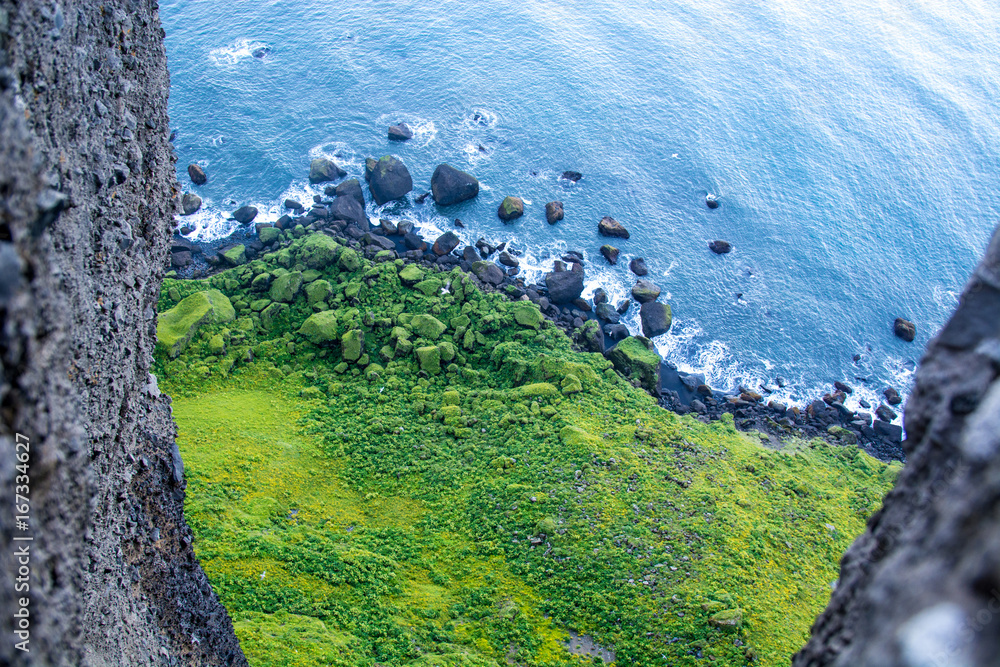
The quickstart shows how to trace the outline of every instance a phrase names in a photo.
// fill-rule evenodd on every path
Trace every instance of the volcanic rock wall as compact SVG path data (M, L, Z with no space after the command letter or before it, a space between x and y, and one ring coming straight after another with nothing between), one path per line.
M166 260L176 191L173 161L167 139L168 73L156 3L149 0L0 0L0 433L0 572L0 664L64 665L245 664L229 618L212 591L191 549L191 533L182 516L184 485L168 398L160 395L148 371L155 338L155 307ZM26 443L31 459L18 470L17 442ZM13 509L15 490L28 497L28 512ZM28 621L15 617L23 597L28 600ZM14 631L27 623L27 653ZM30 574L14 580L26 560Z
M984 260L965 289L956 313L928 347L905 411L907 464L893 491L887 495L882 509L869 521L868 530L844 555L839 583L829 605L812 629L812 639L793 661L795 666L968 667L1000 664L1000 378L1000 229L996 230Z

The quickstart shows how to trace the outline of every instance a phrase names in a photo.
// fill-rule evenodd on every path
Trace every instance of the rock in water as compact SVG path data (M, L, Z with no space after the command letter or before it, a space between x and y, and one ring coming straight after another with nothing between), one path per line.
M643 334L646 338L652 338L664 334L669 330L672 323L672 315L670 306L656 301L653 301L642 304L640 311L640 316Z
M251 206L243 206L232 213L232 217L242 224L246 224L252 222L258 214L258 208Z
M641 277L647 275L649 272L647 267L643 258L635 258L630 262L629 267L632 272L637 276Z
M202 200L198 195L191 193L184 193L181 200L182 215L190 215L199 210L202 204Z
M187 169L190 178L195 185L201 185L207 182L207 176L203 168L196 164L191 163Z
M472 175L454 168L447 164L439 164L433 173L431 183L432 196L436 204L443 206L450 206L476 197L479 192L479 181Z
M545 205L546 220L550 225L564 219L564 210L562 201L552 201Z
M715 209L719 207L720 203L716 195L712 194L708 194L705 200L706 206L710 209Z
M396 157L387 155L379 159L372 172L369 184L373 199L379 207L392 200L400 199L412 190L413 184L409 171L403 162Z
M327 210L331 220L338 221L342 221L356 225L363 232L369 231L369 222L363 207L353 195L337 196Z
M709 243L709 247L712 252L716 254L726 254L732 251L732 247L729 242L722 240L716 240Z
M582 179L583 176L582 173L574 171L564 171L560 178L564 180L568 180L573 182L577 182Z
M889 405L894 406L899 405L902 401L902 399L898 392L895 388L890 387L884 390L883 394L886 400Z
M545 275L545 284L549 292L549 299L552 303L559 304L569 303L581 296L584 288L584 276L582 272L570 271L563 271L559 272L550 272Z
M638 303L643 304L650 302L655 301L661 293L661 289L657 285L645 280L639 280L633 287L631 291L632 296Z
M604 236L614 237L628 239L630 236L626 228L620 223L610 216L606 216L600 220L598 227L599 233Z
M500 253L497 261L501 264L508 267L515 268L519 267L519 261L509 253L505 250Z
M894 323L894 334L905 341L910 342L914 341L916 330L914 323L902 318L897 318Z
M603 245L600 249L601 253L609 263L615 265L620 254L620 250L614 246L608 245Z
M413 137L413 133L406 123L399 123L401 124L390 126L388 128L388 139L392 141L407 141Z
M460 240L455 233L448 231L441 235L434 243L432 247L433 252L439 256L443 256L449 254L459 245Z
M334 195L339 197L342 196L349 196L355 199L363 209L366 204L363 192L358 179L352 178L337 185L334 189Z
M284 208L295 211L300 211L304 209L304 207L301 203L296 200L288 198L284 200Z
M523 201L520 197L508 196L500 204L497 215L503 222L509 222L522 216L524 211L523 206Z
M365 171L364 178L366 182L370 182L372 174L378 163L378 161L370 157L365 159Z
M324 158L316 158L311 161L310 166L309 180L311 184L333 181L346 176L346 172L331 160Z

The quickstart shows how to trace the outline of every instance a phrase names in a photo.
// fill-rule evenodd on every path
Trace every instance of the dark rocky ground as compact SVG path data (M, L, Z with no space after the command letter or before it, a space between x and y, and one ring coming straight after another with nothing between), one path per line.
M175 173L167 138L168 74L156 3L145 0L70 1L0 0L0 271L0 485L9 499L0 515L0 637L0 665L246 665L229 620L195 558L183 512L184 484L168 398L159 394L148 372L155 338L155 309L166 262L174 213ZM17 528L12 507L15 482L26 471L15 469L15 433L30 441L28 531ZM16 537L30 536L30 591L14 591ZM14 648L15 597L29 597L29 654Z

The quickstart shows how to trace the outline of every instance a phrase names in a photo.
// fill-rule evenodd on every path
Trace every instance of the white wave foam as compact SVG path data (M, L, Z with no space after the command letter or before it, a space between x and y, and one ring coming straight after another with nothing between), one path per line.
M241 39L230 45L214 49L210 51L209 56L216 65L225 66L231 66L239 62L253 57L253 52L258 49L268 49L272 48L266 43L258 40Z
M309 159L326 158L334 161L347 172L364 172L364 163L365 157L352 148L346 142L334 141L328 141L309 148L308 155Z
M482 107L475 107L462 119L462 125L471 130L479 130L496 128L501 116L496 112Z

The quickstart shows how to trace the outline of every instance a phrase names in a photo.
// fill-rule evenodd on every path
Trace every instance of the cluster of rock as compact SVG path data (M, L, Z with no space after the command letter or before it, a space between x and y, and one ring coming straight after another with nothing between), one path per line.
M847 397L855 390L843 382L834 382L834 391L812 402L804 409L766 398L777 387L763 386L759 392L741 385L736 394L726 394L714 390L706 384L704 375L681 373L666 365L661 380L663 389L660 399L661 405L680 414L693 413L715 420L727 413L732 414L738 427L744 430L755 430L779 436L792 434L807 437L824 437L846 444L858 444L882 460L902 459L902 427L892 423L898 416L893 408L903 401L894 387L885 388L883 395L885 402L876 407L863 400L859 401L861 410L855 411L846 406ZM784 380L777 378L778 387L784 386Z

